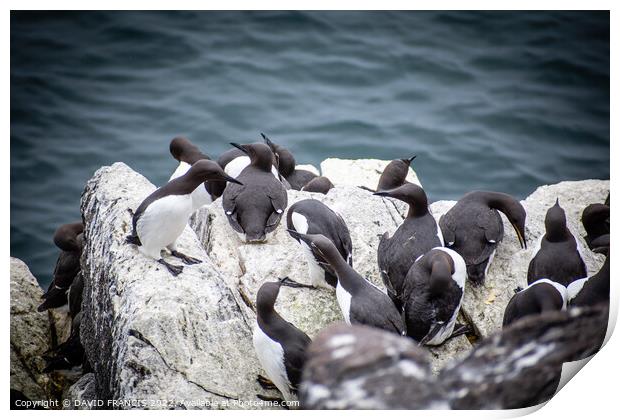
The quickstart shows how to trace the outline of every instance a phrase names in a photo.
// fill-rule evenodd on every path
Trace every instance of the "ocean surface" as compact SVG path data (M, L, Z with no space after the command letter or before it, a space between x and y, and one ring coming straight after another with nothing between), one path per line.
M24 260L42 285L49 284L58 252L51 239L58 225L80 219L79 204L84 184L99 167L121 160L160 186L177 166L168 151L169 140L184 134L214 158L229 147L228 142L260 142L260 131L294 152L298 162L317 165L327 157L392 159L418 155L413 165L431 200L454 199L475 188L502 191L524 198L541 184L592 178L610 178L609 129L609 14L605 12L280 12L149 12L110 12L50 13L12 12L11 17L11 255Z

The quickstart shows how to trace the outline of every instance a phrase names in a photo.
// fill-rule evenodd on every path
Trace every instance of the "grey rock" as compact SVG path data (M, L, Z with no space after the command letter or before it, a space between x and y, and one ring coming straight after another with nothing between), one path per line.
M465 294L462 310L466 318L470 320L481 338L487 337L501 328L504 310L513 294L515 288L527 286L527 272L529 263L538 238L544 234L544 219L548 208L552 206L558 197L561 206L565 209L569 228L581 246L589 276L599 271L604 261L604 257L589 250L584 239L585 231L580 221L583 209L589 204L604 201L609 191L609 180L586 180L584 181L567 181L552 185L539 187L535 192L521 202L527 212L526 229L527 250L521 249L514 230L502 213L505 234L503 240L499 245L494 258L490 265L484 286L474 287L470 282L466 283ZM431 204L431 211L437 220L454 205L456 201L439 201Z
M96 409L101 407L97 405L104 401L98 400L96 392L96 381L93 373L88 373L84 375L67 390L63 396L63 400L68 401L68 405L62 407L63 409L72 410Z
M586 357L599 345L602 338L599 327L607 323L607 307L594 307L544 313L524 318L480 343L464 360L452 362L436 375L432 375L426 350L416 346L411 340L364 326L335 325L323 330L309 347L299 395L302 408L313 409L509 409L529 407L547 401L557 390L564 363Z
M21 392L28 398L32 400L45 400L50 398L55 394L56 386L49 375L42 373L46 363L41 356L50 348L51 340L48 315L37 311L43 291L25 263L18 259L11 257L10 262L10 379L10 388Z
M141 254L135 246L126 244L125 238L131 229L131 213L155 188L148 180L121 162L98 170L88 182L82 196L81 209L85 224L85 247L82 259L82 272L85 280L81 338L94 373L96 396L102 399L174 400L163 405L192 408L192 401L228 403L237 399L255 401L257 392L265 394L256 382L258 362L252 351L251 325L241 309L243 304L239 295L228 286L230 282L218 272L205 253L191 228L187 227L178 242L179 250L204 262L185 267L183 273L175 278L161 265ZM161 408L158 404L148 408Z
M420 409L449 408L436 378L431 371L429 362L426 352L409 339L377 329L364 326L351 326L340 323L324 329L310 346L300 389L300 399L301 407L307 409L399 409L416 408Z

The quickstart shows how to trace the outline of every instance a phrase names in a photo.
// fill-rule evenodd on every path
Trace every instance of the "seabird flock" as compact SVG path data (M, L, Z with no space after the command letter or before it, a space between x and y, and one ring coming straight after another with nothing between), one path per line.
M438 346L456 336L466 334L474 341L472 327L456 323L466 287L479 288L505 232L499 211L509 220L522 247L526 248L525 230L526 212L518 200L503 192L477 191L467 193L437 222L430 212L424 188L405 180L414 157L390 161L374 191L360 186L376 196L400 200L408 205L408 213L393 235L383 234L377 250L377 262L387 294L355 271L352 241L345 218L319 200L305 199L288 206L287 188L326 194L334 186L328 178L297 168L293 153L262 135L264 142L236 144L214 161L183 136L172 139L169 152L180 163L168 182L148 196L132 214L132 231L125 241L177 277L183 272L183 264L200 264L201 260L184 254L175 244L193 212L219 198L232 231L245 243L267 243L285 216L287 231L301 248L308 262L308 282L299 282L287 277L262 283L255 303L257 319L253 339L256 355L267 377L258 377L263 388L276 387L287 402L299 397L302 408L517 408L544 402L555 393L563 364L597 352L605 335L609 302L609 201L589 205L581 215L589 248L607 256L601 271L589 278L579 245L567 226L565 213L558 200L546 213L544 234L538 240L528 267L527 288L515 292L505 309L502 332L475 344L467 359L444 368L438 375L431 374L422 346ZM80 271L80 256L84 247L83 224L79 222L60 226L53 238L60 251L51 283L38 310L66 307L73 321L69 339L46 354L46 370L89 369L79 337L83 281ZM346 323L328 326L312 341L308 335L280 316L274 308L281 287L332 289ZM168 263L160 254L166 249L180 264Z

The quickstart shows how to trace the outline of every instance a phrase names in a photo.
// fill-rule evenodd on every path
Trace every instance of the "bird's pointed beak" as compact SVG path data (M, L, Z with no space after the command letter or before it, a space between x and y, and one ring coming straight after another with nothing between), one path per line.
M237 143L232 142L229 144L236 148L240 150L246 154L249 154L247 150L246 150L244 146Z
M376 191L378 192L374 192L373 195L378 196L384 197L388 197L391 196L389 191Z
M263 133L261 133L261 135L266 144L268 144L271 148L274 145L272 141Z
M229 182L234 183L239 185L243 185L243 183L225 173L223 173L222 176L223 179Z
M303 241L304 242L310 246L312 246L312 241L307 235L303 234L291 229L287 229L287 230L291 236L295 239L299 241Z
M404 162L408 165L410 165L413 160L418 156L416 155L412 156L412 157L407 159L403 159Z
M282 287L283 286L294 288L315 288L312 286L308 285L297 282L293 280L288 277L278 279Z
M513 227L516 233L521 246L523 249L527 249L526 239L525 238L518 227L513 224Z

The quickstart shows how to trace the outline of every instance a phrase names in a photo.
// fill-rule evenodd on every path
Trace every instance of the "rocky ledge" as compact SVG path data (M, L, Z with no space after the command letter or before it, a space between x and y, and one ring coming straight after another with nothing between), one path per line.
M145 178L121 162L99 169L87 183L82 198L81 209L85 226L85 245L81 268L85 279L81 336L93 372L74 385L67 395L84 395L88 398L165 401L164 407L194 408L192 401L208 401L224 406L232 401L255 401L258 395L268 399L280 396L277 392L261 388L255 378L263 373L252 346L256 293L263 282L287 276L300 282L307 282L307 265L299 245L286 232L284 219L270 242L263 244L241 243L228 224L219 200L196 212L179 241L179 250L202 260L201 264L186 266L182 274L174 278L162 266L140 254L135 247L124 242L131 228L132 212L155 187ZM375 187L381 170L388 162L372 160L350 161L330 158L320 165L323 173L336 185L327 195L289 190L289 204L308 198L320 200L341 214L349 227L353 244L353 266L359 273L383 289L376 262L376 251L380 236L386 231L392 233L402 222L407 206L395 200L376 197L358 186ZM526 284L526 272L531 250L520 250L514 231L506 220L505 237L488 272L486 284L478 289L467 284L461 322L470 322L481 339L499 330L504 309L515 288ZM604 201L609 189L609 181L588 180L541 187L523 202L528 213L526 234L528 243L533 245L542 232L545 211L558 198L566 211L570 228L582 245L589 272L597 272L604 260L589 251L582 239L584 232L580 222L581 211L590 203ZM342 319L333 291L321 289L283 289L275 307L284 317L314 338L325 327ZM470 354L477 337L461 336L429 351L431 373L437 374L444 366ZM431 210L437 219L455 203L448 200L431 204ZM345 174L356 173L354 185L345 181ZM407 180L420 183L412 169Z

